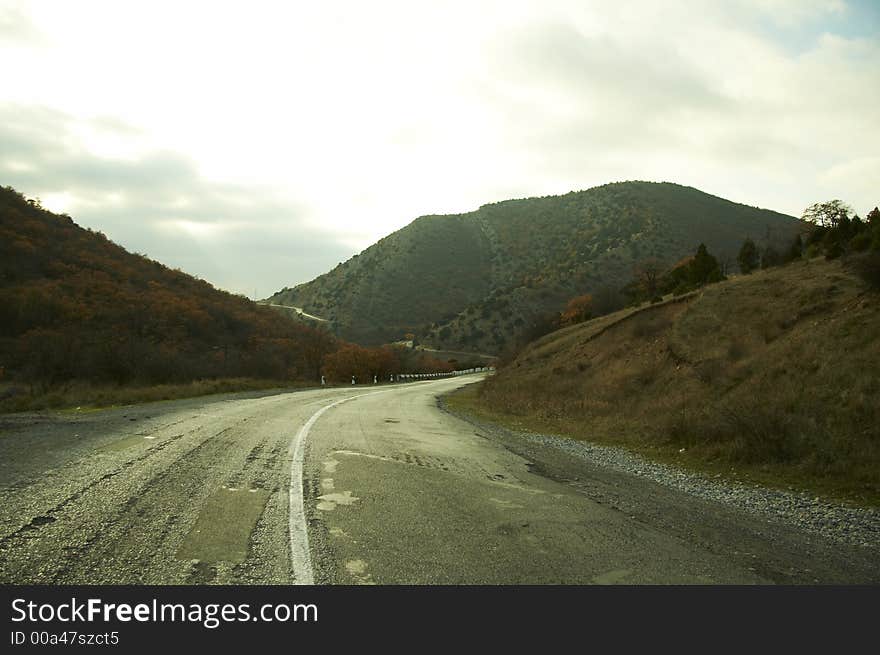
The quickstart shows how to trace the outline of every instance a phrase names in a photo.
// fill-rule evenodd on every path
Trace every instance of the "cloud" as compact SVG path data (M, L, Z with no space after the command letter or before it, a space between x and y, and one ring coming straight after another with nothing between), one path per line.
M10 32L39 35L39 47L0 46L0 56L23 62L5 71L0 108L0 182L16 184L130 246L227 286L246 288L262 274L270 288L291 285L331 268L337 261L423 214L460 212L506 198L554 194L625 179L665 180L690 185L732 200L795 214L813 202L839 196L861 211L877 204L872 159L880 150L880 45L874 37L880 15L875 2L831 0L732 0L723 2L564 0L332 3L216 4L207 23L199 6L169 2L138 4L89 1L87 12L77 3L33 2L21 3ZM245 263L245 247L257 253Z
M831 167L819 176L819 187L829 199L833 196L835 192L842 187L854 189L854 194L863 201L859 204L854 206L854 210L863 217L874 207L880 204L880 193L878 193L877 181L880 180L880 156L875 156L846 161Z
M307 224L306 209L270 190L205 181L192 160L174 152L153 152L127 159L110 159L91 154L73 135L83 124L59 111L0 105L0 176L4 185L10 185L32 197L40 197L48 208L69 213L82 225L105 232L111 239L131 250L140 252L232 291L264 297L295 280L311 279L353 253L336 235ZM137 130L119 122L102 118L92 121L88 128L137 136Z
M661 41L644 43L638 48L611 34L585 35L569 23L541 23L521 28L519 34L502 42L497 59L503 69L510 71L506 82L519 86L526 83L530 94L544 90L553 94L564 93L578 109L593 109L597 113L629 106L640 113L674 113L683 102L690 106L717 107L723 99L712 86L712 80L703 78L679 52L669 44Z
M0 7L0 42L13 43L19 45L38 44L42 38L40 32L27 15L18 7L6 6L8 7Z
M571 167L573 158L594 159L599 154L680 147L687 119L695 114L719 118L729 111L724 97L713 85L713 80L703 75L665 43L655 43L636 50L607 34L585 35L569 24L551 23L523 28L519 34L500 43L495 58L498 63L497 74L482 88L486 102L495 108L507 142L550 163L555 160Z
M741 18L750 16L768 19L779 25L786 26L794 26L821 19L826 19L830 16L846 13L848 4L842 0L734 0L729 3L733 13Z
M805 34L795 50L756 25L763 20L791 27L850 12L851 8L839 2L796 3L785 0L756 7L752 1L707 4L695 13L691 2L625 3L616 8L608 7L597 17L575 10L551 21L536 20L494 40L488 71L472 90L492 115L491 123L509 175L555 192L598 184L614 179L656 179L687 183L741 202L797 213L813 199L818 180L829 167L869 156L880 149L879 86L873 83L880 68L880 46L872 39L821 32ZM839 178L838 197L850 191L854 205L870 202L863 184Z

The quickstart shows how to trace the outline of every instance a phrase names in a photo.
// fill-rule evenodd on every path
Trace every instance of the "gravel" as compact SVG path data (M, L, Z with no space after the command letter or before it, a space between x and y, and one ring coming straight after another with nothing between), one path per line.
M875 508L862 508L833 503L806 492L774 489L722 479L709 478L704 475L651 460L623 448L598 444L556 436L505 428L479 420L451 409L442 401L445 410L480 426L484 430L499 430L542 446L552 447L589 463L648 479L665 486L708 500L724 504L828 538L837 542L873 549L880 549L880 511Z

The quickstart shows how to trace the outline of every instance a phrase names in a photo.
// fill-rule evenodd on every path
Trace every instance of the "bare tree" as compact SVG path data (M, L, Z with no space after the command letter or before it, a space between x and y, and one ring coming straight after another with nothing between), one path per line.
M813 204L805 210L802 216L802 220L827 228L834 228L849 220L852 208L847 205L840 200L836 199L826 202Z
M321 326L304 331L301 337L301 345L305 367L314 378L316 380L320 379L325 356L336 349L336 338L325 328Z
M660 278L665 268L664 264L657 258L652 257L643 260L636 264L634 268L634 275L637 282L647 298L652 299L658 295Z

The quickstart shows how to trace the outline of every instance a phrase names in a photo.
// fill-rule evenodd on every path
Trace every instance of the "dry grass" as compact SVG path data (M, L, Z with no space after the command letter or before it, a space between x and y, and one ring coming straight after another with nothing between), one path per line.
M68 383L47 391L31 393L22 388L0 387L0 413L50 409L81 408L98 408L201 396L220 393L288 388L306 385L274 380L263 380L244 378L229 378L212 380L199 380L188 383L147 386L122 386L118 387L98 386L77 382Z
M839 263L814 260L732 279L682 300L610 316L545 337L482 386L477 409L502 421L586 439L618 444L691 466L783 486L805 488L861 504L880 505L880 339L880 297Z

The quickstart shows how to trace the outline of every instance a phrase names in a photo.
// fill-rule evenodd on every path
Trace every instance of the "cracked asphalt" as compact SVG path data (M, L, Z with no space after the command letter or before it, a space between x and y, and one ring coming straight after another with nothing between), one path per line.
M380 387L385 393L364 396L331 408L312 425L306 448L303 493L316 584L424 584L867 583L880 581L876 553L840 544L626 474L591 465L539 444L522 442L503 430L491 430L450 415L438 408L437 397L480 376ZM290 556L289 496L292 440L309 418L328 404L375 389L365 387L318 389L271 395L235 394L87 412L40 413L0 416L0 583L231 584L296 584Z

